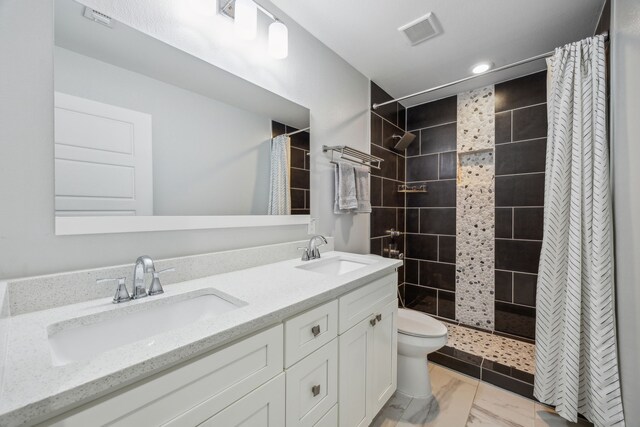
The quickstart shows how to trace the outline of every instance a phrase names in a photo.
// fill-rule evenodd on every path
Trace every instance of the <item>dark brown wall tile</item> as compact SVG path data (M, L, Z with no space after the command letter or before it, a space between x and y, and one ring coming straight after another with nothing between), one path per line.
M420 137L421 154L430 154L451 151L455 151L457 147L456 136L456 123L451 123L420 130L421 139Z
M495 116L495 143L498 144L506 143L511 141L511 110L506 112L498 113Z
M415 234L406 234L406 253L408 257L417 259L437 261L437 237L435 236Z
M414 130L437 125L456 121L457 115L457 95L451 97L442 99L437 101L408 108L407 111L407 130Z
M495 85L495 111L499 112L546 102L546 71L537 73L512 80Z
M290 184L292 188L305 189L310 189L310 172L306 170L297 169L291 168L291 182Z
M291 166L296 168L305 169L305 163L306 151L297 148L291 147L290 151L291 155Z
M531 274L514 273L513 282L513 301L514 303L526 305L534 307L536 303L537 275Z
M496 157L495 156L496 175L515 174L538 172L544 172L546 159L546 139L539 139L506 144L497 145L495 149Z
M375 113L371 113L371 143L381 146L382 144L382 125L383 119Z
M372 168L371 171L372 175L378 176L382 176L393 180L397 179L397 173L398 155L391 152L375 145L371 145L371 154L384 160L381 164L381 169L379 170Z
M506 271L495 270L495 296L496 300L507 302L512 302L512 277L513 273Z
M495 306L495 328L498 331L533 339L535 338L535 309L527 307L496 301Z
M496 239L495 244L495 269L532 273L537 273L540 256L541 242L535 241Z
M406 232L413 233L419 233L419 209L406 209Z
M286 126L282 123L276 121L272 121L271 123L272 129L272 137L275 137L282 134L286 133Z
M294 209L304 209L305 207L305 191L303 190L291 189L291 208Z
M437 311L437 291L435 290L409 284L405 284L405 303L406 307L426 313L436 315Z
M512 232L513 228L512 219L512 208L495 208L495 238L512 238Z
M437 153L432 155L420 156L407 158L407 181L410 182L414 181L437 180L438 178L438 157Z
M523 239L542 240L543 234L543 226L544 208L514 208L514 239Z
M538 138L542 138L547 136L547 111L546 104L524 108L513 111L513 141L517 141Z
M425 286L452 291L455 291L456 287L455 280L455 265L436 262L424 261L420 261L420 285Z
M456 241L454 236L438 236L439 251L438 256L438 261L443 262L452 263L456 263Z
M439 155L440 159L439 170L439 179L455 179L457 175L457 157L456 152L440 153Z
M415 134L415 138L405 151L405 155L408 156L413 156L420 155L421 133L415 131L411 133Z
M404 207L404 193L399 193L398 190L399 183L397 181L393 181L385 179L383 179L383 206L392 207Z
M433 234L456 235L456 208L425 208L420 210L420 233L429 234Z
M412 259L406 259L406 257L404 261L405 269L405 281L414 284L418 285L418 275L419 261Z
M407 206L412 207L456 207L456 180L448 180L444 181L430 182L426 184L427 189L427 193L407 193Z
M396 209L392 208L372 208L372 213L370 214L371 228L371 237L378 237L387 235L386 230L397 227L396 220Z
M302 132L291 136L291 146L302 149L308 151L310 150L310 134L307 132ZM287 132L293 132L298 129L287 127Z
M455 293L439 290L438 293L438 316L451 319L455 319Z
M382 183L383 179L372 175L370 178L370 201L372 206L382 206Z
M534 174L503 176L497 176L495 182L495 194L496 206L543 206L544 202L544 173L536 173Z

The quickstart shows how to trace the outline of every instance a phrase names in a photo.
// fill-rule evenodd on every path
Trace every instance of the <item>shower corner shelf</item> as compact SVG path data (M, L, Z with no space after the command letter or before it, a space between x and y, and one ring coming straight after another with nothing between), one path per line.
M337 146L332 146L322 145L322 151L325 152L331 151L331 163L337 164L337 160L343 160L375 169L381 169L381 163L384 159L368 154L345 145ZM336 160L333 156L337 153L339 156Z
M398 192L403 193L426 193L427 191L426 185L415 186L405 185L399 185L398 188Z

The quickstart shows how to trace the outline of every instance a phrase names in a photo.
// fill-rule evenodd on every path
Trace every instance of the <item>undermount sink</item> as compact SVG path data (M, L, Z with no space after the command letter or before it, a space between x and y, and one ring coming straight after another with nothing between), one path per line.
M306 264L301 265L296 267L298 268L327 275L337 276L360 269L376 262L375 260L349 258L341 256L311 261Z
M90 359L105 352L134 342L146 340L146 345L150 347L155 343L154 337L165 332L226 313L247 304L246 303L213 289L204 289L155 301L149 300L132 306L118 307L104 313L72 319L48 326L48 338L54 367Z

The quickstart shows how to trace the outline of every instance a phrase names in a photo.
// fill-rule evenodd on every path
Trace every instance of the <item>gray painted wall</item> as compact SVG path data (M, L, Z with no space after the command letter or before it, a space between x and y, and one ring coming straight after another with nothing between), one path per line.
M57 46L54 52L54 86L57 91L152 115L153 199L154 215L214 215L267 214L269 189L269 142L271 135L271 118L263 116L222 103L207 97L77 53Z
M144 253L160 258L200 253L303 239L307 236L304 226L83 236L54 236L53 151L53 3L34 0L1 0L0 5L0 202L0 278L16 277L125 263ZM289 59L278 61L270 59L266 53L266 28L259 29L261 39L250 45L232 41L219 33L232 34L232 25L212 26L210 18L200 12L193 1L145 0L133 2L125 0L93 0L86 3L116 18L304 106L311 110L312 141L312 216L319 218L318 232L335 236L336 249L364 253L368 251L369 215L335 216L332 212L333 188L332 168L321 151L321 144L346 144L368 151L368 79L267 2L260 2L279 15L289 28ZM199 2L213 5L217 2Z
M622 396L627 425L636 425L640 419L640 371L639 367L640 353L640 171L638 164L640 156L640 2L636 0L613 0L612 6L611 63L611 124L613 173L616 264L616 286L619 357L621 365Z

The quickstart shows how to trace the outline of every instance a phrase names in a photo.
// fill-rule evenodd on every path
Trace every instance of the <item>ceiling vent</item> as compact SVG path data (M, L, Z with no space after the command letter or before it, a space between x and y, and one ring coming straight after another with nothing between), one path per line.
M429 13L409 23L398 28L398 31L403 32L412 46L414 46L426 40L435 36L440 33L433 13L429 12Z
M111 17L88 7L85 7L83 15L84 17L107 27L112 28L113 26Z

